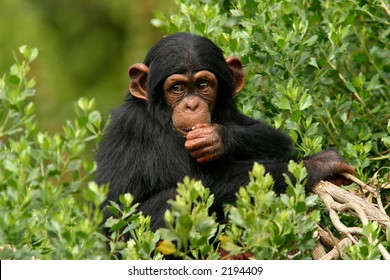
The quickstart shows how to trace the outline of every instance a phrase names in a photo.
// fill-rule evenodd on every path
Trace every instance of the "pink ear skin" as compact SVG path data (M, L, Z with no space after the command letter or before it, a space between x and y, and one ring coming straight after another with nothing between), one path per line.
M233 93L237 94L240 92L243 87L245 83L245 75L242 64L239 58L238 58L234 56L229 56L226 60L228 67L232 74L235 81L235 92Z
M149 69L145 64L141 63L136 63L129 68L129 73L130 81L129 90L132 95L137 98L143 100L147 101L148 99L148 94L146 90L146 86L147 76L149 72Z

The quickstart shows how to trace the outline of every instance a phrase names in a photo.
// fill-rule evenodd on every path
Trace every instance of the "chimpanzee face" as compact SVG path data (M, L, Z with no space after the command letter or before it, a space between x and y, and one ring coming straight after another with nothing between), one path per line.
M216 76L210 71L203 70L196 73L187 75L181 74L173 74L166 79L163 86L164 97L167 104L172 110L172 123L178 133L184 136L197 124L202 123L211 123L211 117L217 97L218 89L218 82Z
M241 61L236 57L231 56L225 59L220 49L207 38L184 33L178 33L164 38L151 48L144 62L132 65L129 70L130 82L129 90L133 97L146 101L152 109L161 106L170 110L170 117L172 125L180 135L185 136L195 126L199 124L210 124L225 112L227 104L232 104L233 96L239 92L243 86L245 79Z

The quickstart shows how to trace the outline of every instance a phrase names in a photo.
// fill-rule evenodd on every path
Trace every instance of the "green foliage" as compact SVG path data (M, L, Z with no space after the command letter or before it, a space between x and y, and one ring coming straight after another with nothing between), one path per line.
M31 101L35 93L35 81L27 77L31 62L37 57L38 50L21 46L15 63L0 80L0 259L108 259L120 257L124 259L164 259L168 255L188 259L218 259L222 248L232 255L249 252L258 259L308 259L314 244L313 234L320 220L321 204L314 195L306 195L304 191L306 172L299 164L289 163L289 169L298 183L291 184L291 178L285 177L289 186L286 193L278 196L272 190L273 181L262 166L256 165L250 175L250 183L239 190L236 203L225 208L229 221L225 224L218 223L215 214L209 212L213 197L207 188L188 178L178 185L176 198L170 202L172 208L165 213L166 228L150 232L150 218L139 213L130 193L121 196L119 204L112 202L107 209L113 216L102 225L103 212L100 206L106 198L108 186L96 186L92 177L96 167L85 151L91 151L100 140L103 124L100 114L94 107L94 100L81 98L75 105L76 118L67 121L60 132L51 134L40 129L35 116L35 103ZM239 108L246 114L264 120L281 129L288 131L303 155L310 154L330 145L336 146L357 169L358 176L364 180L374 175L376 187L388 183L390 138L389 103L389 22L379 2L314 0L310 1L201 1L197 2L182 0L179 13L167 19L161 13L153 22L172 32L186 30L208 36L222 48L226 55L234 54L242 58L247 74L247 87L237 98ZM345 253L344 259L380 259L378 245L390 248L389 227L385 231L374 221L363 227L363 237ZM358 224L359 220L345 213L348 224ZM388 192L383 191L383 199L389 201Z
M150 217L145 217L137 211L138 204L133 205L133 197L129 194L121 195L119 200L120 205L113 202L106 208L112 213L112 217L107 220L104 225L110 236L109 240L110 254L110 258L116 258L119 256L124 259L161 259L161 254L154 254L156 248L156 244L159 240L160 236L150 231Z
M159 250L163 252L164 247L175 244L172 248L172 253L176 256L180 256L184 258L203 259L217 259L219 255L215 252L212 240L215 239L218 226L215 220L215 215L209 216L209 210L214 200L210 193L209 189L204 188L199 181L197 182L186 177L183 183L178 184L176 200L170 202L171 206L171 210L167 210L164 217L167 225L167 229L161 229L158 231L165 243L159 245Z
M222 247L234 255L245 252L253 252L255 259L302 259L311 258L310 251L314 246L314 240L313 236L320 218L319 211L310 209L316 205L317 197L314 195L306 196L303 181L306 177L306 171L300 166L293 162L290 162L289 169L298 180L297 184L294 186L290 183L286 194L278 196L272 191L273 179L269 174L265 174L265 170L263 166L255 164L251 177L250 182L246 188L241 188L239 192L236 205L230 209L229 216L229 223L225 235L221 236Z
M0 81L0 232L0 259L20 259L32 258L47 259L104 259L106 254L103 235L99 233L102 214L98 206L106 199L107 187L99 187L91 181L90 176L96 165L82 156L89 142L98 140L100 134L101 122L100 114L93 110L94 102L80 99L76 106L77 118L73 121L68 121L60 134L51 135L40 131L35 119L35 104L29 100L34 94L34 80L27 78L30 63L36 58L38 51L24 46L19 49L23 59L12 66L9 74L4 75Z
M371 259L380 259L381 257L378 246L382 240L381 230L380 226L377 222L373 222L363 227L363 237L358 242L358 243L348 248L348 250L344 256L344 259L362 260Z

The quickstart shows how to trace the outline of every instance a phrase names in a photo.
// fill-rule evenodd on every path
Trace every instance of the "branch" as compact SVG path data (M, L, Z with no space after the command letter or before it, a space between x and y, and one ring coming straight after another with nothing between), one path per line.
M381 5L388 15L390 16L390 10L387 6L385 2L382 0L381 1Z
M348 173L342 173L341 175L354 182L360 186L360 188L365 189L374 195L377 201L378 206L381 212L387 215L383 206L383 204L380 195L380 191L369 186L354 176Z
M390 226L390 218L386 213L383 207L379 191L366 185L355 177L349 174L343 174L344 176L358 184L361 188L366 190L374 195L377 201L378 205L374 205L365 199L357 196L329 182L320 181L312 190L315 193L323 200L329 212L329 216L336 229L346 237L340 241L336 239L330 231L326 231L318 227L318 232L320 239L317 243L315 248L312 253L314 259L325 259L327 260L340 258L347 248L354 243L356 244L358 239L364 233L361 227L348 227L340 221L339 214L343 212L348 212L358 217L361 221L363 225L367 225L369 221L376 221L381 224L383 229ZM389 260L390 254L382 244L378 244L378 248L383 258ZM323 243L329 248L334 248L328 253L324 254L325 250L322 246ZM369 239L370 242L374 241Z
M390 226L390 217L377 208L378 207L371 203L331 183L322 181L312 189L325 203L327 207L330 207L330 209L334 209L333 206L334 204L337 210L337 206L336 201L340 204L346 204L356 209L361 208L364 212L367 217L369 221L377 221L385 226ZM358 212L361 213L361 211Z
M338 259L343 256L340 253L340 249L342 253L343 252L349 247L353 244L351 240L349 238L345 238L339 242L337 247L336 247L329 252L324 256L321 257L320 260L329 260Z

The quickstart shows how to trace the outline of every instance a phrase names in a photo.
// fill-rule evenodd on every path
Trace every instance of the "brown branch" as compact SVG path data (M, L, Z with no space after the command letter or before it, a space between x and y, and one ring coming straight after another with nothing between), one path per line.
M331 251L325 255L320 247L321 244L316 244L315 250L312 254L314 259L324 259L328 260L342 257L343 252L354 243L357 243L357 236L363 235L363 229L359 227L348 227L340 221L339 214L343 212L348 212L358 217L361 221L363 225L367 225L369 221L376 221L381 224L383 229L390 226L390 218L386 213L382 204L379 191L368 186L350 174L344 176L357 183L361 188L365 189L374 195L377 200L378 206L371 203L365 199L336 186L329 182L320 181L312 190L315 193L322 199L329 212L329 216L336 229L346 237L342 241L338 242L330 231L326 232L318 226L318 232L320 237L320 241L324 243L329 247L334 247ZM382 244L378 244L378 248L383 258L390 261L390 254ZM374 241L368 237L370 242Z
M338 243L341 241L335 237L330 231L328 228L325 230L318 226L318 231L320 238L321 243L326 246L326 248L330 249L334 247L336 243Z
M386 215L385 209L384 209L382 201L380 195L380 191L373 188L369 186L354 176L348 173L342 173L343 176L359 185L361 188L365 189L375 196L375 198L376 198L379 210L383 212Z
M323 246L320 241L317 241L312 251L311 251L313 259L318 260L325 256L326 254L326 252Z
M330 260L339 259L341 256L338 249L336 247L333 249L320 259L321 260ZM352 245L352 241L348 238L344 238L344 239L340 241L337 247L343 252L345 252L346 249Z
M337 202L341 204L351 203L355 207L362 208L368 220L373 221L377 221L385 226L390 226L390 217L378 209L378 207L371 203L329 182L322 181L311 190L319 196L325 203L328 207L328 205L325 200L330 201Z
M342 249L339 245L339 242L332 233L329 228L326 228L326 231L329 236L331 239L334 245L334 249L336 249L341 257L342 255Z
M381 254L384 258L386 260L390 260L390 255L389 253L382 244L379 244L378 247Z

